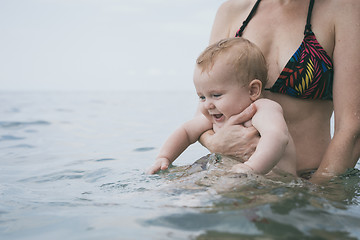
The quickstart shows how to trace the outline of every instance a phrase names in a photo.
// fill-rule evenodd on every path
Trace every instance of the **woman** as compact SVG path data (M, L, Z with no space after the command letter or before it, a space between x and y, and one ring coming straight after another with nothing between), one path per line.
M285 117L291 134L295 142L297 154L297 172L300 177L317 170L311 178L315 181L330 177L344 172L349 168L354 167L360 156L360 46L360 2L356 0L340 1L336 0L229 0L220 6L215 19L210 39L210 44L227 37L241 36L248 39L260 47L268 63L269 73L269 79L264 96L277 102L283 107ZM228 155L245 158L252 154L258 140L257 133L254 129L247 129L238 124L250 118L255 110L250 108L241 120L228 125L215 134L208 131L201 136L200 142L212 152L218 152ZM330 135L330 120L333 110L335 118L335 130L333 140Z

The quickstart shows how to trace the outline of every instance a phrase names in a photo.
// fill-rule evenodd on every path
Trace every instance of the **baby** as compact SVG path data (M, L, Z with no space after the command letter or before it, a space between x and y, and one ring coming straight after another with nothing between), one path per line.
M292 174L296 176L296 164L295 147L286 124L281 106L277 103L268 99L262 98L262 91L267 81L267 68L265 59L260 50L256 45L243 38L228 38L209 46L198 58L194 74L194 84L199 97L201 114L196 115L192 120L185 123L170 136L162 147L155 162L147 172L153 174L160 170L164 170L190 145L197 141L201 134L210 129L214 130L215 134L231 117L240 113L253 103L257 110L252 119L244 124L245 127L254 126L261 135L256 150L246 162L240 162L232 167L231 171L239 173L248 172L259 174L265 174L271 171L274 167Z

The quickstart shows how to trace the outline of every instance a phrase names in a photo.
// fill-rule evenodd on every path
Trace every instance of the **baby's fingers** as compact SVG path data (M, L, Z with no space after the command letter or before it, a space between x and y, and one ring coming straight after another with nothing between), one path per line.
M146 174L151 174L149 175L154 174L161 169L160 168L159 166L153 166L149 168L146 172Z
M162 163L161 166L161 170L165 170L168 169L169 165L170 164L164 163Z

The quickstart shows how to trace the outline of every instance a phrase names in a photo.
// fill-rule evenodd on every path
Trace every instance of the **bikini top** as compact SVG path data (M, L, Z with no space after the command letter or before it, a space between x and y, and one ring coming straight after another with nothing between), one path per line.
M331 59L326 52L318 42L314 34L311 29L311 17L314 0L310 0L307 19L304 34L304 38L300 46L285 66L275 83L271 88L266 88L264 89L276 93L286 94L293 97L304 99L309 99L332 100L333 72L333 64ZM236 37L240 37L242 34L245 28L253 16L261 0L257 0L249 15L236 34Z

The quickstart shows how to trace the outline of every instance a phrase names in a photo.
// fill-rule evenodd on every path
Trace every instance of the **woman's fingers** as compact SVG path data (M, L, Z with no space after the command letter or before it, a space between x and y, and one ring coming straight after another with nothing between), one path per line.
M255 105L253 104L252 104L245 109L245 110L240 113L236 115L234 115L230 117L226 124L231 125L235 125L242 124L249 120L251 120L254 115L255 114L257 110Z
M225 125L217 131L212 137L213 147L212 151L218 153L239 158L244 160L248 160L255 150L259 140L259 134L257 130L253 127L245 127L242 125L231 125L225 126Z

